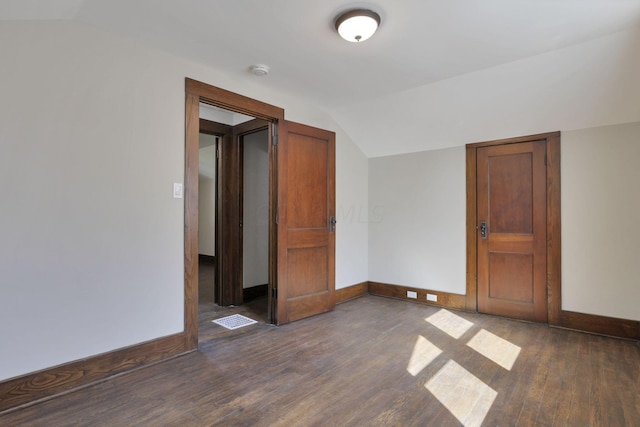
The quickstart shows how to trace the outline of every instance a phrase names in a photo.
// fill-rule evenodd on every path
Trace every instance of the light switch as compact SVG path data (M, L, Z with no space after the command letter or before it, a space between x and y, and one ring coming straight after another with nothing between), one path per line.
M183 184L181 183L174 183L173 186L173 198L182 198L183 196Z

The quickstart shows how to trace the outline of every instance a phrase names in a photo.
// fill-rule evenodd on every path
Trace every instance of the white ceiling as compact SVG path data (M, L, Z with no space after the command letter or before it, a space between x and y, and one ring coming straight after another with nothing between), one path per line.
M290 0L4 0L0 4L0 19L69 19L79 21L136 39L141 42L209 65L226 73L254 80L277 91L308 100L331 114L356 141L367 155L374 156L456 144L460 142L440 143L425 141L423 145L393 149L379 149L383 142L367 142L377 134L370 127L365 142L357 138L367 133L359 127L382 121L386 107L368 111L369 124L349 119L364 105L414 91L424 91L424 87L457 77L585 43L637 27L640 21L640 0L376 0L369 2L354 2L341 0L306 1ZM333 21L339 12L360 6L372 9L381 14L382 22L377 34L361 45L342 41L333 28ZM269 65L272 71L265 78L250 75L249 67L257 62ZM419 106L425 99L417 99L415 106Z

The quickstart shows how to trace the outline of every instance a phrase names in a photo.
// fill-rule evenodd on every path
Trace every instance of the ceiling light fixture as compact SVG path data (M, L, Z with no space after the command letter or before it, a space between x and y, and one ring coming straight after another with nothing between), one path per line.
M335 27L342 38L350 42L358 42L365 41L373 35L377 29L380 23L380 17L377 13L367 9L354 9L346 12L338 16L335 22Z

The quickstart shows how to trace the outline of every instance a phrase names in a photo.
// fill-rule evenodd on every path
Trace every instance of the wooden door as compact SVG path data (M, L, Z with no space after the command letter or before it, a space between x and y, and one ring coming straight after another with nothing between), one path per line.
M282 324L332 310L335 306L335 133L287 121L281 121L278 126L277 167L277 303L275 324Z
M242 230L243 214L243 161L242 140L246 135L269 127L269 121L254 119L235 126L216 124L218 129L225 129L225 133L217 133L220 137L218 163L216 212L216 297L215 302L222 306L239 305L243 304L243 234Z
M477 148L477 213L478 235L477 239L478 311L485 313L541 322L547 322L546 261L546 169L545 165L546 145L544 140Z

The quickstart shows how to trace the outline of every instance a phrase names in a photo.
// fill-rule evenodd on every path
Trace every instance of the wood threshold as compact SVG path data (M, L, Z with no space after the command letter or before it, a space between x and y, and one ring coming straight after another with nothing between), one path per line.
M119 374L175 356L186 353L184 346L184 334L180 333L94 356L4 381L0 383L0 413L9 409L38 401Z

